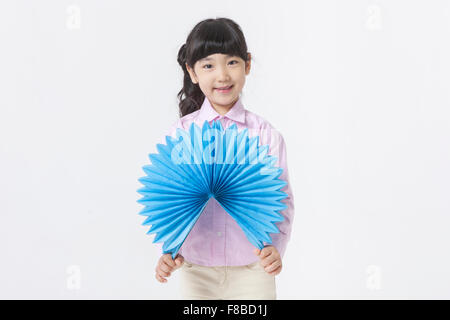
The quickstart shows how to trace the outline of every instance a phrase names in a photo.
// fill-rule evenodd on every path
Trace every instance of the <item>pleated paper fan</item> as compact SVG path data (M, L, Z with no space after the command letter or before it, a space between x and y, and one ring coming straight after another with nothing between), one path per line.
M137 179L145 186L137 190L143 197L137 201L146 206L138 213L147 217L142 225L152 225L147 234L156 234L153 243L163 242L163 253L171 253L174 258L203 211L209 199L213 197L236 222L241 227L249 241L260 250L265 246L262 242L273 243L269 233L279 233L276 222L285 220L280 211L288 208L281 200L288 196L281 190L287 183L279 178L283 168L275 167L276 157L268 154L268 145L259 146L259 136L249 138L247 127L239 132L235 123L224 131L220 121L213 121L211 125L206 120L201 128L193 122L188 130L177 129L175 138L166 135L166 144L157 144L158 153L149 155L151 164L142 167L147 176Z

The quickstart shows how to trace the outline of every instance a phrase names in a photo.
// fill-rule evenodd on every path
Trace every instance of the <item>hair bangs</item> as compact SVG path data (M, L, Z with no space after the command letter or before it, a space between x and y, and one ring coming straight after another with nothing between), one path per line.
M192 66L197 61L210 55L218 53L241 57L243 60L247 60L247 50L246 45L242 45L239 35L231 28L227 24L219 23L214 21L208 24L203 24L198 31L193 47L193 51L191 55L192 61L187 62Z

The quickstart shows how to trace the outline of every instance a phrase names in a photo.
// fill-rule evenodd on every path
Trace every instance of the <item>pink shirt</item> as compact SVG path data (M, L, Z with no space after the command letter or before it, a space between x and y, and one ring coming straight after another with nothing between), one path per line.
M246 237L243 231L230 215L221 207L216 200L212 197L184 242L179 251L186 261L196 264L207 266L231 266L244 265L259 261L258 257L252 252L255 248ZM282 135L267 121L249 110L245 109L240 98L225 116L221 116L211 105L206 96L200 109L177 120L172 126L168 135L176 137L176 128L187 130L192 122L201 127L206 119L211 124L212 120L220 119L224 129L235 123L240 131L247 127L250 138L259 134L260 145L269 145L269 154L278 157L275 166L282 167L283 171L279 178L288 182L281 190L287 193L288 197L282 200L288 208L279 212L285 217L283 221L276 223L281 233L270 233L272 243L283 257L291 233L291 229L294 213L294 201L291 186L289 182L287 165L286 148ZM164 136L161 143L165 144L165 136ZM159 246L162 250L162 243L158 243Z

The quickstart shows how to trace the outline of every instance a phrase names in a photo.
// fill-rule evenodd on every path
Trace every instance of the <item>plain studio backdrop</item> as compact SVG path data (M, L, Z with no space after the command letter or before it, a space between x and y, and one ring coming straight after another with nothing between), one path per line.
M277 276L278 299L413 299L450 298L450 168L450 1L372 1L111 1L8 1L0 4L0 261L0 299L179 299L179 279L176 271L165 285L156 281L154 269L160 255L138 212L144 207L136 202L144 165L149 164L148 156L178 116L176 95L182 86L182 71L175 58L193 25L206 18L229 17L242 26L253 61L242 95L245 107L271 122L284 136L287 147L289 173L295 199L295 216L281 274Z

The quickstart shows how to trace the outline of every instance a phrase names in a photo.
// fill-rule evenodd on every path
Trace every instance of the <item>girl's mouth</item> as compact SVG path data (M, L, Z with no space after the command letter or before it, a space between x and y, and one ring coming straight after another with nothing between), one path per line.
M234 85L230 85L232 86L224 87L224 89L218 88L214 88L221 93L226 93L230 92Z

